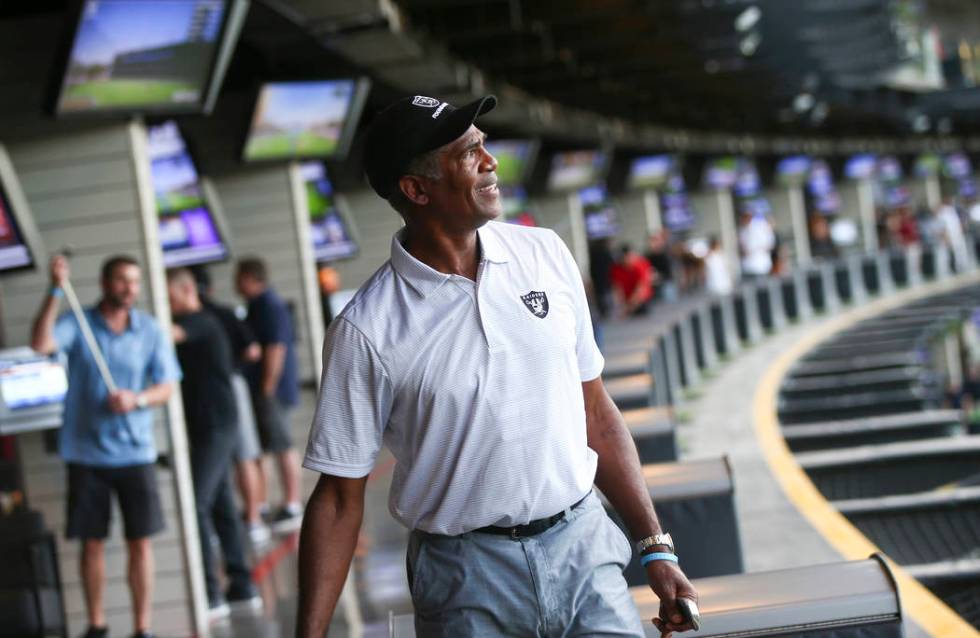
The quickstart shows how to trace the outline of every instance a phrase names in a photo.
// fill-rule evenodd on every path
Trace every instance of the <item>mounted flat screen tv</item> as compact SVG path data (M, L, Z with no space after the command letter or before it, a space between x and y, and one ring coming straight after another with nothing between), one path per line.
M310 221L310 229L315 258L318 263L332 262L357 256L359 247L348 222L338 206L333 186L322 163L316 162L309 162L302 165L301 170L305 187Z
M875 175L877 160L876 155L864 153L851 156L847 161L844 168L844 174L847 179L854 180L870 179Z
M687 195L685 182L681 174L674 174L669 178L666 186L660 194L661 218L664 226L672 232L677 233L685 232L694 227L696 221L695 215Z
M578 191L585 221L586 235L589 240L612 237L618 234L620 227L615 207L612 203L605 188L601 186L592 186Z
M492 140L485 143L486 150L496 158L498 165L496 171L499 186L515 186L523 184L527 181L538 151L539 143L533 140L510 139L512 140Z
M247 161L270 161L308 158L327 159L342 159L346 156L371 84L367 79L335 79L297 82L274 82L265 84L260 88L243 151L243 159Z
M963 153L952 153L947 155L943 158L942 171L944 176L948 178L961 180L970 177L972 173L972 166L969 158Z
M629 189L661 189L666 185L667 181L676 168L676 159L671 155L653 155L635 158L631 164L627 183Z
M169 114L211 112L248 8L248 0L83 0L55 103L55 114L115 113L120 114L143 113Z
M524 188L519 186L504 186L500 188L500 196L503 212L503 221L510 223L528 226L538 226L537 221L530 209L529 199Z
M832 174L828 165L825 161L817 159L810 162L809 172L806 183L806 189L810 208L824 214L834 214L839 211L841 204L840 196L834 184Z
M159 222L158 232L163 252L164 264L167 268L219 262L228 258L229 251L218 222L216 212L209 204L196 168L175 122L168 121L148 129L148 137L151 173Z
M881 156L878 160L876 166L876 178L880 181L886 183L894 183L903 180L903 170L901 164L897 158L889 155L890 156Z
M0 274L31 269L35 268L44 257L39 236L28 208L28 204L21 190L19 181L3 145L0 143Z
M790 186L797 186L801 185L806 181L810 168L811 160L809 156L803 155L783 157L777 164L776 171L777 180L780 184Z
M602 180L607 169L608 159L606 154L597 150L584 150L558 153L552 157L551 169L548 180L548 189L552 191L566 191L583 189L596 184Z
M753 160L746 157L737 158L735 182L732 186L733 194L739 198L752 198L759 197L762 191L761 186L761 181L757 169Z
M705 166L703 182L706 187L719 190L732 188L736 182L737 176L737 158L732 156L716 158L708 162Z
M915 163L913 171L914 175L918 177L926 177L938 175L943 162L942 158L938 154L926 153L917 157Z

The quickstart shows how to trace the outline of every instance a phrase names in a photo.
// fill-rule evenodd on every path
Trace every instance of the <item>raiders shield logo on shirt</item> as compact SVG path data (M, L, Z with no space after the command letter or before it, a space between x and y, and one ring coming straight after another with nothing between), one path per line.
M545 292L535 291L531 291L525 295L521 295L521 299L530 312L539 318L543 318L547 316L549 309L549 303Z

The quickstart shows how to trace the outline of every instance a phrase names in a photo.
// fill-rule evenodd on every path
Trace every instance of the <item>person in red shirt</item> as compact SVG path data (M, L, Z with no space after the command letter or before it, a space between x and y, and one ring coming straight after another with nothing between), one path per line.
M648 261L628 244L621 246L619 258L610 270L610 278L616 293L619 302L625 316L640 316L648 313L653 296L655 279L655 272Z

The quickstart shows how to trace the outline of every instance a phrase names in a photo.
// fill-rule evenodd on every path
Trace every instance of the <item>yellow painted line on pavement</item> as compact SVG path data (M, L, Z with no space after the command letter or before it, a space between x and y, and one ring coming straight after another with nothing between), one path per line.
M780 383L794 363L820 342L859 322L929 295L977 282L980 278L977 274L970 274L939 284L932 284L896 294L844 313L815 327L773 362L764 375L756 392L753 403L755 432L767 463L787 497L821 535L848 560L861 560L880 550L826 500L796 461L781 433L777 413L778 390ZM979 638L980 633L898 565L888 560L898 585L905 615L935 638Z

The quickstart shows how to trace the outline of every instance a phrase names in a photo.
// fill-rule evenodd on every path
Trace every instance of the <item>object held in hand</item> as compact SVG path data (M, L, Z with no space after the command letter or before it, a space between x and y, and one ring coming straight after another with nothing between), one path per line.
M696 603L692 600L688 598L681 597L677 599L677 606L684 619L684 623L689 623L695 631L699 630L701 620L699 610Z

